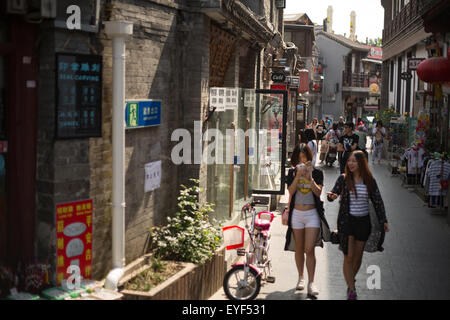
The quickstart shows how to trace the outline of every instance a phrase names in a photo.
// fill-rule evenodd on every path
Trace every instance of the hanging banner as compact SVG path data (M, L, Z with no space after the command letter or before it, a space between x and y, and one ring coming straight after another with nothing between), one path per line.
M66 279L71 276L67 271L69 265L77 265L80 269L80 275L85 279L90 279L92 274L92 230L93 204L92 199L88 200L60 204L56 205L56 223L57 267L57 284L61 285L62 280Z

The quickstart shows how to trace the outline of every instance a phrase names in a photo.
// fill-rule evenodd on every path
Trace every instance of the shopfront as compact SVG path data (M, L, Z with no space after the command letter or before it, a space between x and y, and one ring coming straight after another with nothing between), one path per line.
M210 88L210 110L211 114L207 122L207 129L203 135L207 145L203 160L210 161L207 165L207 200L215 204L215 217L219 220L230 220L235 218L244 204L249 201L253 194L284 194L285 172L285 167L287 155L286 141L287 123L288 114L287 109L288 94L286 90L265 90L234 88ZM227 97L237 97L232 99L230 104Z
M34 44L36 43L36 26L25 22L20 18L0 13L0 265L6 265L12 268L34 261L34 247L33 243L35 219L36 133L37 103L37 64Z

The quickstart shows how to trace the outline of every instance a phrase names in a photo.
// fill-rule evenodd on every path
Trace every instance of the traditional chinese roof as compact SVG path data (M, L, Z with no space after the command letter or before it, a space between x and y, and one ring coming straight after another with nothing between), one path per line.
M357 41L352 41L352 40L341 35L329 33L329 32L320 31L318 32L317 32L316 36L322 35L341 44L342 45L351 49L359 51L367 52L371 51L369 47Z
M311 20L306 13L298 13L296 14L284 14L283 19L284 19L284 23L289 24L311 25L313 25L312 21Z

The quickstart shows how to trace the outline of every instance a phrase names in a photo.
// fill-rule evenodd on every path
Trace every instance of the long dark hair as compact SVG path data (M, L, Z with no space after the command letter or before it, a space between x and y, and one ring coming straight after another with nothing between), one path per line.
M292 167L296 167L299 162L299 158L301 153L303 153L306 157L308 161L312 161L313 157L312 153L309 147L304 143L299 143L294 149L291 158L291 163Z
M313 129L308 129L310 128L306 129L304 133L305 133L305 135L307 142L312 141L316 139L315 134Z
M372 173L370 171L367 159L363 151L359 150L355 150L349 155L348 160L352 155L355 156L358 165L360 174L363 179L363 181L367 188L369 193L373 192L374 185L374 181ZM345 170L345 178L347 187L349 191L352 191L356 194L355 182L353 174L349 169L346 163Z

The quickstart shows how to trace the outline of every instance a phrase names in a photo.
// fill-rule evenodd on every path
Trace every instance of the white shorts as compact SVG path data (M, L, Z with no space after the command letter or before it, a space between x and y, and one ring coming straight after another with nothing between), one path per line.
M292 220L291 218L292 229L296 229L296 230L300 229L311 228L320 228L320 220L319 215L317 211L317 209L313 209L306 211L300 211L296 209L294 209L292 213Z

